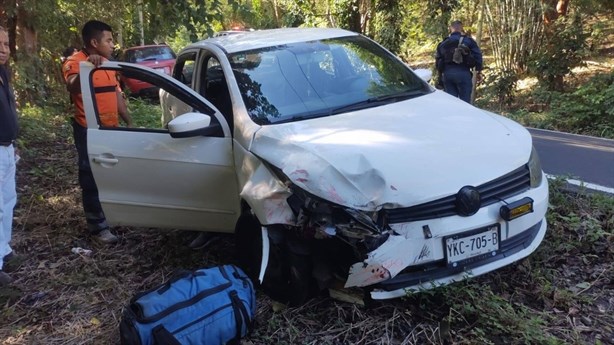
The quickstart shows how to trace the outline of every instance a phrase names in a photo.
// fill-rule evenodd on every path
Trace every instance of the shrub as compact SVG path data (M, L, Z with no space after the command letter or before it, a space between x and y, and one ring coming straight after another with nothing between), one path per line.
M582 131L611 137L614 133L614 72L597 75L592 78L573 92L564 94L557 92L553 92L550 106L555 127L572 132Z
M484 86L481 92L481 98L478 102L478 105L482 107L491 108L498 107L501 111L504 106L509 107L511 106L515 98L515 93L516 85L519 79L518 75L514 71L510 70L497 69L493 72L488 74L484 81ZM495 102L497 104L491 104Z
M529 59L528 68L528 72L537 77L541 85L551 90L563 91L563 77L571 73L572 68L582 65L583 59L587 52L587 34L584 32L581 18L579 14L568 17L561 17L548 28L546 41L541 50Z

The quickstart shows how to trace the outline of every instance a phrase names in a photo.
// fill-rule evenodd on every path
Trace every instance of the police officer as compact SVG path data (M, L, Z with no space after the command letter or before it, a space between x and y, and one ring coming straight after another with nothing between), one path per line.
M13 210L16 203L16 185L15 181L16 163L16 155L14 145L18 133L18 129L15 100L12 88L10 85L10 78L5 65L9 58L10 53L8 33L6 29L0 26L0 286L9 285L12 281L12 277L2 270L4 263L14 256L11 248L9 244L12 234L12 228Z
M110 59L114 50L113 36L112 29L108 24L95 20L91 20L86 23L82 29L83 49L67 58L63 65L63 71L66 84L75 108L75 114L73 120L73 134L78 156L78 173L79 183L82 190L82 201L89 234L96 240L106 244L116 243L119 239L111 232L99 200L98 190L91 169L87 149L87 127L79 77L79 64L83 61L88 61L97 66ZM118 127L120 116L129 128L133 125L127 110L125 102L114 71L106 70L99 70L94 72L93 79L97 107L101 127Z
M475 40L468 36L464 35L461 21L456 20L451 23L450 28L450 35L438 45L436 53L436 65L438 72L442 73L444 91L469 103L471 102L472 82L472 74L471 69L475 68L477 75L477 81L481 80L481 73L483 65L482 53Z

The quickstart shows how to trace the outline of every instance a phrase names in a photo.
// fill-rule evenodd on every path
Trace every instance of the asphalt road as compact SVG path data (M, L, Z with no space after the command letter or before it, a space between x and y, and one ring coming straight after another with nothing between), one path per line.
M529 128L531 134L542 164L542 168L547 174L564 176L588 185L589 188L596 184L595 189L605 188L607 192L614 193L614 140L537 129Z

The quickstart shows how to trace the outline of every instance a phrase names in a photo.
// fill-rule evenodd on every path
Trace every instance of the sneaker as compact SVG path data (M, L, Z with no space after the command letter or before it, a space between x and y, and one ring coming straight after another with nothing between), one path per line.
M0 287L5 286L10 284L13 280L10 275L0 270Z
M118 237L111 233L109 229L106 229L94 235L92 235L92 238L99 242L106 244L113 244L118 242Z

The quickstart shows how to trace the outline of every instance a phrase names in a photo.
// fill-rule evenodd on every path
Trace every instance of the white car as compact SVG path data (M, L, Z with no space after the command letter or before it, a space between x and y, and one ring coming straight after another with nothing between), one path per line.
M161 108L153 115L162 119L157 126L140 128L100 128L90 86L93 65L82 64L81 82L88 125L89 156L105 213L112 224L235 233L239 264L275 298L299 304L315 290L331 286L362 287L375 299L385 299L487 273L530 255L543 240L547 226L548 186L528 131L511 120L477 108L434 88L415 73L429 79L429 71L413 71L388 51L364 36L338 29L293 28L247 32L212 38L191 44L178 54L172 77L141 66L113 61L100 66L160 86Z

